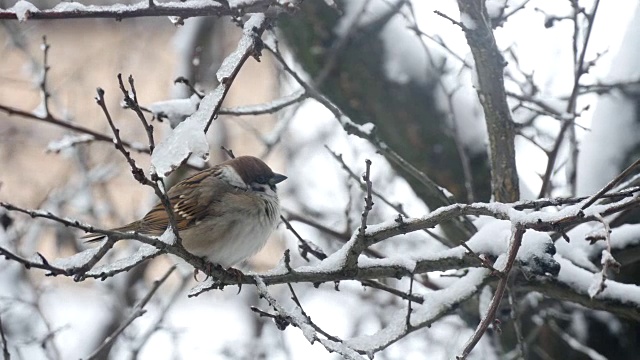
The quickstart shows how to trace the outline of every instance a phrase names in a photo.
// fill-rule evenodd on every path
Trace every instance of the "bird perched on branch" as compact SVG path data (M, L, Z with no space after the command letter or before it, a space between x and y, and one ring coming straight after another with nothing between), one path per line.
M177 183L166 194L172 206L182 244L186 250L194 255L205 258L215 264L228 268L256 254L265 244L268 238L279 222L280 212L278 197L276 191L276 185L288 177L273 172L262 160L252 156L240 156L198 173ZM169 226L169 216L162 203L158 203L142 219L111 230L122 232L134 231L149 236L161 236ZM99 234L90 234L84 237L90 242L100 240L106 236Z

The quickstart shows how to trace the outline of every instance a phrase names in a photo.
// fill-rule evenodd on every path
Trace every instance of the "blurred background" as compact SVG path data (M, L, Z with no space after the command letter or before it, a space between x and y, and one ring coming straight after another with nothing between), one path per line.
M473 84L473 61L462 30L432 11L437 10L459 20L456 1L414 1L357 0L337 2L340 12L321 1L304 1L292 15L282 15L273 31L265 33L266 42L276 38L287 62L357 123L375 123L377 137L451 193L458 202L490 201L490 184L484 120ZM508 64L506 71L507 90L515 95L509 98L519 133L515 145L523 199L592 194L637 157L639 147L637 103L640 53L640 17L635 0L600 3L585 57L593 64L580 83L603 87L581 92L572 111L565 108L574 83L572 3L591 10L594 1L490 0L496 38ZM97 86L105 90L108 107L125 140L146 145L146 133L134 113L123 108L116 75L134 76L139 102L148 108L168 100L190 98L192 90L173 80L182 76L204 94L216 87L215 73L223 58L234 50L242 32L230 18L208 17L188 19L179 27L163 16L120 20L101 19L0 22L0 105L42 115L43 41L48 44L46 82L52 117L110 136L109 126L95 99ZM369 223L393 219L399 212L418 217L444 204L403 169L390 164L367 140L347 135L329 111L313 100L302 100L274 114L243 116L220 115L208 133L211 152L209 166L228 159L221 145L240 155L258 155L276 171L290 176L279 188L283 212L301 236L331 253L338 249L358 226L363 194L361 184L343 168L361 177L366 159L371 159L373 188L386 199L377 199ZM56 125L13 114L0 110L0 199L26 208L43 209L97 226L110 227L125 224L145 214L158 199L133 179L125 159L108 142L84 141L69 146L77 133ZM298 329L278 330L270 319L258 317L249 306L265 306L250 286L208 292L190 299L185 292L196 284L189 272L174 272L147 306L148 312L129 326L115 344L96 356L105 359L334 359L320 344L310 345ZM172 264L171 259L160 257L105 281L44 277L40 271L28 271L14 262L0 260L0 316L13 359L84 359L128 317L131 308ZM532 315L525 326L531 339L531 359L596 359L554 333L554 326L611 359L632 359L637 353L638 325L566 304L553 304ZM331 284L294 286L307 312L323 330L342 338L374 332L388 323L391 312L403 305L399 299L356 282L343 282L337 292ZM38 251L48 259L66 257L86 248L79 231L53 223L1 212L0 242L28 257ZM478 322L463 309L376 354L376 359L446 359L453 358ZM300 89L266 50L259 62L249 59L233 84L224 108L267 103ZM465 230L446 223L435 231L449 241L440 242L425 233L414 233L379 244L375 249L385 255L433 253L469 236ZM265 271L276 265L285 249L291 249L294 266L307 263L297 253L297 240L282 224L262 252L242 267L246 271ZM470 358L508 358L514 337L487 336ZM546 166L563 122L557 119L572 112L578 115L570 132L575 141L562 143L550 172ZM133 253L137 245L122 241L106 262ZM170 121L153 121L158 141L171 132ZM149 169L149 154L131 153L141 168ZM452 280L434 273L429 279L437 286L445 286ZM31 1L39 9L52 8L58 1ZM408 290L408 280L386 280L395 287ZM273 292L287 300L287 288L275 286ZM171 175L174 182L190 173L188 168ZM13 7L15 0L0 0L0 9ZM546 300L533 295L521 300L526 303ZM580 27L579 45L585 37L584 27ZM572 157L578 143L580 156Z

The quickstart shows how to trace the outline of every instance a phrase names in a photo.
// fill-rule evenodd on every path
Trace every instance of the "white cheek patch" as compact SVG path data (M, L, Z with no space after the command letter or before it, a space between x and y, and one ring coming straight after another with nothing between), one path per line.
M247 186L243 180L233 168L232 166L225 166L221 168L220 177L231 185L239 188L246 189Z

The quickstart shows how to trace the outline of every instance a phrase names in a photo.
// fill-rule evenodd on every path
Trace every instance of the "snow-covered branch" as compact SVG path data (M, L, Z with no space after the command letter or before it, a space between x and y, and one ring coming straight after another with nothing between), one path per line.
M29 1L19 0L13 7L6 9L0 9L0 19L4 19L24 21L29 20L52 20L86 18L110 18L118 20L140 17L156 17L161 16L178 17L182 19L201 16L240 16L251 13L264 11L271 6L282 7L277 0L228 1L224 0L211 1L195 0L156 3L145 0L129 5L120 4L106 5L87 5L76 2L62 2L50 9L39 9Z
M205 136L212 122L217 116L224 100L236 76L247 59L252 56L258 60L261 55L262 44L261 35L273 19L262 12L251 16L244 25L243 34L235 50L225 58L216 74L219 85L211 92L201 100L198 110L177 126L168 138L159 144L152 155L152 161L153 171L162 176L167 176L190 156L207 159L209 154L209 146Z

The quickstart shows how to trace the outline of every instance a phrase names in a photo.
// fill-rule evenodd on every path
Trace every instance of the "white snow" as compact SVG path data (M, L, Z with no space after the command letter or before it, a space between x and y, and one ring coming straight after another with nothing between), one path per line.
M492 287L488 285L483 287L478 298L478 313L482 316L484 316L487 312L489 308L491 300L492 300L493 296L493 292Z
M135 253L131 255L124 258L113 261L108 264L96 267L93 269L87 272L87 275L95 276L99 276L100 274L107 273L120 270L129 267L133 266L149 258L153 257L160 252L160 250L150 245L146 244L142 244Z
M496 18L501 15L502 11L503 12L507 2L507 0L486 0L485 4L487 11L488 15L492 18Z
M221 104L228 86L227 79L231 77L237 66L241 63L245 53L253 41L253 29L260 26L265 20L265 14L253 14L244 26L243 36L235 51L224 59L223 63L216 74L220 84L216 89L203 98L197 111L176 127L169 137L158 145L152 155L152 167L151 171L166 176L192 155L207 160L209 155L209 145L204 131L210 119L214 116L214 112Z
M87 134L82 134L80 135L67 135L63 136L63 138L49 142L46 151L49 152L56 152L56 153L80 143L90 142L90 141L94 140L94 136Z
M618 227L612 229L611 238L611 244L613 249L623 249L630 246L640 244L640 224L625 224Z
M49 114L47 113L47 109L46 105L44 101L41 101L32 112L32 114L38 117L43 119L47 117ZM42 80L37 80L40 81Z
M372 267L389 267L402 268L406 270L411 273L415 270L416 260L411 258L410 256L397 256L380 259L371 258L363 256L359 258L358 263L359 267L363 268Z
M10 11L14 11L17 17L20 22L24 22L34 13L39 12L39 10L36 6L29 2L24 0L19 0L14 6L8 9Z
M591 131L587 133L581 144L581 150L577 164L578 174L577 189L578 195L587 195L597 191L620 172L623 167L628 165L621 162L637 142L640 126L636 120L637 105L633 99L627 98L620 92L616 91L608 95L601 96L596 105L592 120ZM624 37L619 51L612 62L609 74L603 81L610 83L621 81L628 81L640 78L640 71L637 66L640 60L640 7L637 7Z
M253 45L254 40L252 36L255 36L253 29L261 27L261 25L265 20L265 15L261 13L255 13L246 22L243 27L243 35L236 49L228 56L224 59L220 67L216 73L216 77L221 84L225 83L227 78L232 77L233 72L237 70L237 64L241 63L248 51Z
M411 325L418 326L435 321L453 309L451 308L468 298L477 292L484 281L489 274L489 270L482 268L475 268L469 270L466 276L458 280L448 287L444 289L428 293L424 295L424 303L421 305L413 304L414 311L411 317ZM345 344L351 348L359 350L366 351L382 346L391 342L403 334L406 328L406 318L407 308L396 310L396 313L391 316L390 321L384 328L372 335L363 335L345 340Z
M465 26L465 28L469 30L473 30L477 28L477 24L475 22L470 16L469 14L462 12L460 14L460 19L461 23Z
M67 12L82 11L86 10L87 6L81 3L73 1L68 1L70 2L60 2L54 6L53 11L58 12Z
M209 155L209 146L204 129L209 118L213 113L214 105L221 100L223 93L218 89L209 94L202 100L201 105L197 111L177 126L169 136L156 147L151 157L152 166L152 170L163 176L167 176L181 164L191 155L207 160Z
M156 102L149 105L148 107L156 117L164 116L168 118L172 128L174 128L189 116L196 112L201 100L195 93L191 97L184 99L175 99Z
M567 233L567 236L572 240L568 243L562 238L558 239L555 243L556 250L558 254L569 260L576 265L592 272L598 272L598 267L590 261L590 255L594 246L590 246L588 242L584 240L587 233L589 233L594 226L591 224L581 224Z
M176 242L176 236L175 236L173 228L170 227L172 226L168 226L166 230L164 232L158 239L164 243L170 245L174 245Z
M553 256L561 266L557 279L561 282L566 284L573 290L579 294L592 294L590 288L595 282L601 278L601 273L592 273L576 266L566 259L559 255ZM606 287L600 294L595 296L596 299L606 298L628 304L633 304L640 308L640 287L633 285L620 283L612 281L605 281Z
M93 257L94 257L106 240L100 241L100 246L93 247L78 253L66 258L60 258L52 260L50 263L52 266L67 269L71 269L80 267L84 265Z

